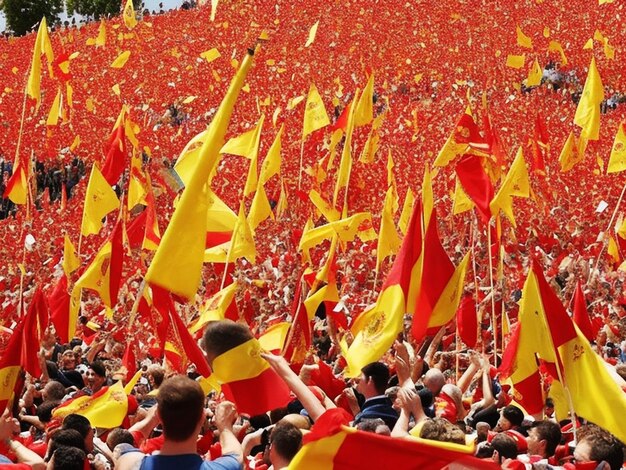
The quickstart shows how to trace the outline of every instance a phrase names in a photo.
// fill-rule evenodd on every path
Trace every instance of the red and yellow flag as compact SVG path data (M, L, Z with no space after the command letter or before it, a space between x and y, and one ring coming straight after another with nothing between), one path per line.
M105 387L92 396L82 396L72 400L56 408L53 412L53 418L63 419L70 414L77 414L86 417L92 426L100 428L109 429L120 426L127 413L128 407L128 399L120 380L110 387Z

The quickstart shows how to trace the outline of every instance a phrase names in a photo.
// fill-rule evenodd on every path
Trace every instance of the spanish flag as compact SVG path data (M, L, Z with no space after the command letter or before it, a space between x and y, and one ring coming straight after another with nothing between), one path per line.
M342 409L336 408L327 411L317 421L311 431L303 440L304 444L287 469L310 470L345 470L359 468L391 468L399 470L454 468L495 470L501 467L492 462L476 458L472 455L473 449L457 444L420 439L399 439L358 430L344 425L350 420Z
M286 384L260 355L261 347L258 339L252 339L216 357L213 363L213 374L222 386L222 390L227 399L233 401L237 406L239 412L254 415L261 414L271 410L285 406L290 400L290 391Z
M12 333L3 355L0 359L0 414L2 414L7 407L10 407L16 394L16 388L21 384L20 377L21 366L20 365L22 351L24 322L20 322ZM18 398L21 391L22 390L17 390Z
M88 418L92 426L101 428L110 429L121 425L123 420L127 413L128 407L128 399L120 380L110 387L104 387L98 392L92 396L82 396L74 399L56 408L53 412L53 417L63 419L70 414L78 414Z

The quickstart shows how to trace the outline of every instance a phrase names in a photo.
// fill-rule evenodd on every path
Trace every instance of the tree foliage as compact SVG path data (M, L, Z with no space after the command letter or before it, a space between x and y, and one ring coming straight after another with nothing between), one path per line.
M103 16L115 16L121 14L122 3L126 4L120 0L67 0L66 2L68 12L74 12L92 19L97 19ZM132 0L136 10L141 6L141 0Z
M24 35L32 30L34 26L38 25L41 19L45 16L49 26L59 21L59 15L63 10L63 0L2 0L2 9L5 15L8 29L18 36Z

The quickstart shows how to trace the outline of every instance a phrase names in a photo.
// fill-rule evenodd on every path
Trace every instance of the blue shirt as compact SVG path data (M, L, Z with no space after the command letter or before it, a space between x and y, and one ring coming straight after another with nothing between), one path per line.
M203 459L197 454L184 454L180 455L156 455L146 456L141 463L140 470L168 470L172 469L181 470L240 470L242 466L233 454L224 455L213 461L207 461Z

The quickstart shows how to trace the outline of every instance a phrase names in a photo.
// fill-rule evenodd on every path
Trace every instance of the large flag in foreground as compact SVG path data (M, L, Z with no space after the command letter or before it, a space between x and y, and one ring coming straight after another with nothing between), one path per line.
M219 150L224 142L224 138L236 100L253 61L254 50L249 49L230 85L229 89L210 125L207 136L202 145L194 172L187 184L180 201L165 232L145 277L147 281L189 300L193 298L200 283L202 266L204 259L205 242L207 230L208 186L209 176L219 157Z

